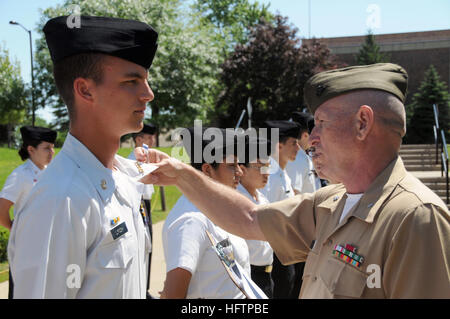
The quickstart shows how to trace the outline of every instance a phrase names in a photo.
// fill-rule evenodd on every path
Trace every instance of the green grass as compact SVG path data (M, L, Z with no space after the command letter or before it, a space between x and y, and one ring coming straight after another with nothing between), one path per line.
M0 263L0 283L8 280L9 279L8 264L7 262L3 263Z

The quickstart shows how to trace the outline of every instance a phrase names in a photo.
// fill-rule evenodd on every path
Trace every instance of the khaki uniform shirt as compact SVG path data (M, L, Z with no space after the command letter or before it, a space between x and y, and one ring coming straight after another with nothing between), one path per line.
M333 185L320 189L316 193L300 195L280 202L258 207L258 216L260 227L280 260L284 265L306 260L303 281L300 298L450 298L450 217L449 212L442 200L417 179L405 170L402 160L398 157L378 176L360 200L339 224L339 219L345 203L346 190L342 184ZM352 259L338 254L336 245L343 247L350 245L356 248L355 254L363 259L359 265Z

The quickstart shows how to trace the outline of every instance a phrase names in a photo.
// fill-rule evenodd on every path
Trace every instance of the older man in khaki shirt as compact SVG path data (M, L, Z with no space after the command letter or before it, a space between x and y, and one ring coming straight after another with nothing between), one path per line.
M309 80L304 89L306 103L315 117L315 126L310 138L315 149L314 156L316 168L330 179L341 183L323 188L312 194L301 195L276 203L258 207L233 191L204 178L182 163L156 152L150 154L150 160L159 162L157 171L145 178L148 182L177 185L184 194L217 225L239 236L250 239L268 240L282 263L289 264L306 260L306 265L300 298L450 298L450 214L444 203L428 188L406 171L398 154L402 138L406 132L404 102L407 86L407 74L400 66L388 63L353 67L319 73Z

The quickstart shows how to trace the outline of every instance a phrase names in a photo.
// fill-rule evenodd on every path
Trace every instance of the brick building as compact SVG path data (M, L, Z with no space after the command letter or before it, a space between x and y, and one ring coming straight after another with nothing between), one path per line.
M424 73L428 69L430 64L434 65L440 75L441 80L449 84L450 82L450 30L439 30L433 31L402 33L375 35L375 41L379 46L381 52L386 53L390 56L389 61L400 65L405 68L409 76L409 93L407 99L406 104L410 104L412 96L417 90L424 77ZM320 38L318 40L328 46L333 54L337 56L337 60L348 65L356 65L355 58L365 40L365 36L354 36L350 37Z

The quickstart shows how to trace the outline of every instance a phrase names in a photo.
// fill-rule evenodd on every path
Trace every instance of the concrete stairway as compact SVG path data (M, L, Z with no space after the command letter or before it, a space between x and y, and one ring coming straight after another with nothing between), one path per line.
M424 145L410 144L401 146L400 155L404 163L407 170L417 177L427 186L432 190L446 203L446 181L445 177L441 177L440 154L440 149L438 154L439 158L439 164L435 164L436 158L436 154L435 145ZM446 205L450 210L450 203Z

